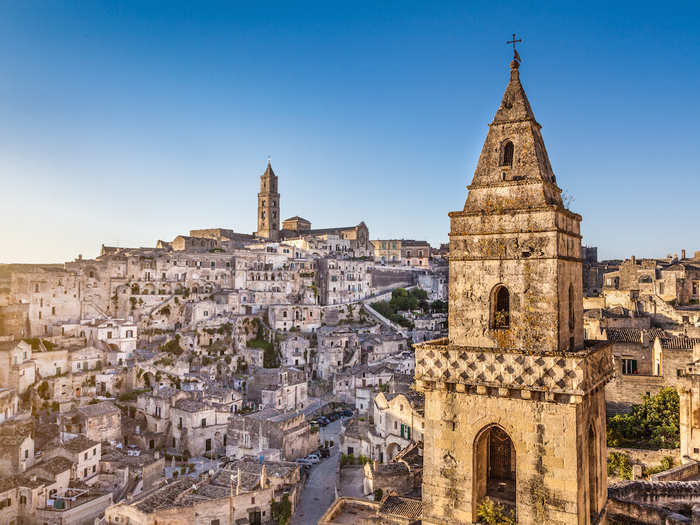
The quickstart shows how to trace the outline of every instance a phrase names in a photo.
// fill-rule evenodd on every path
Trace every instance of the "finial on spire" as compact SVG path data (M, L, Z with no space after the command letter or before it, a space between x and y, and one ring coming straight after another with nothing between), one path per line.
M513 60L511 63L511 69L518 69L519 65L520 65L521 59L517 51L516 47L516 43L522 43L522 39L516 39L516 35L514 32L512 35L512 39L506 42L509 45L513 45L513 54L514 52Z
M270 165L271 163L271 157L272 156L268 155L267 160L267 164Z

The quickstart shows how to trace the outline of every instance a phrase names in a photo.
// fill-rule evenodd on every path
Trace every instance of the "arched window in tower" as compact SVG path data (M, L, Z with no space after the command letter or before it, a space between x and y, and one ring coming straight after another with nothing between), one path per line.
M491 324L493 329L504 329L509 327L510 323L510 295L508 289L502 285L498 285L493 289L491 300Z
M573 284L570 284L568 292L569 327L570 343L570 350L574 350L575 332L575 296L574 291Z
M266 202L264 198L262 201L262 207L265 207L266 206Z
M514 146L511 141L507 141L503 146L502 155L502 166L512 166L513 162L514 150Z
M265 217L265 212L264 209L261 213L261 219L263 219L264 221Z

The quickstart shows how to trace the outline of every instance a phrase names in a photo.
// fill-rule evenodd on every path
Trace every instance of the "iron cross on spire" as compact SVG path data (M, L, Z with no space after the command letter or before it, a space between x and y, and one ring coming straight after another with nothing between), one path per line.
M512 40L507 41L506 43L513 46L514 58L514 59L519 61L521 60L519 55L516 49L516 43L522 43L522 39L516 39L516 35L514 32L512 35Z

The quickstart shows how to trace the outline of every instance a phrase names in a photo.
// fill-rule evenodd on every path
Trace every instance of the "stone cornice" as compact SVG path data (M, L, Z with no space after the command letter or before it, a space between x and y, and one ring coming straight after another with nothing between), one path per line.
M554 205L551 206L527 208L507 209L500 212L492 211L476 211L472 212L460 211L447 212L450 218L461 217L496 216L500 216L524 214L531 214L535 212L539 212L556 211L568 216L581 222L582 216L565 208Z
M559 351L528 352L511 349L493 349L468 347L449 344L447 339L415 345L416 353L415 379L419 389L426 390L451 385L463 385L456 390L465 391L465 387L477 388L477 393L487 393L489 388L501 391L539 392L552 395L582 396L604 385L612 378L614 371L610 343L601 343L584 350L571 352ZM525 397L530 398L529 392Z

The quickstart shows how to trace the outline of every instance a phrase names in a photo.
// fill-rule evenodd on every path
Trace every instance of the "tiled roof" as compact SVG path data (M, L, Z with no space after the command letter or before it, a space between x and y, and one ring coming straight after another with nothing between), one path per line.
M74 452L81 452L89 449L99 444L99 443L88 438L85 436L81 435L63 444L63 448L69 451Z
M382 501L379 511L380 514L388 514L396 516L400 516L408 519L415 520L420 518L422 513L422 504L421 500L397 496L390 496Z
M642 338L643 334L647 336L647 341L653 341L656 337L665 337L665 333L662 329L654 328L650 329L628 328L606 328L607 338L609 342L626 343L642 343Z
M677 336L673 337L661 337L661 344L662 348L667 349L692 350L695 343L696 344L700 344L700 338L692 338L685 336Z
M77 411L86 417L96 417L116 413L120 413L120 411L114 404L109 401L106 401L95 404L82 406L78 408Z
M56 475L71 469L73 465L71 461L65 458L60 456L56 456L38 464L33 467L29 472L30 472L34 469L41 469L50 473L55 476Z

